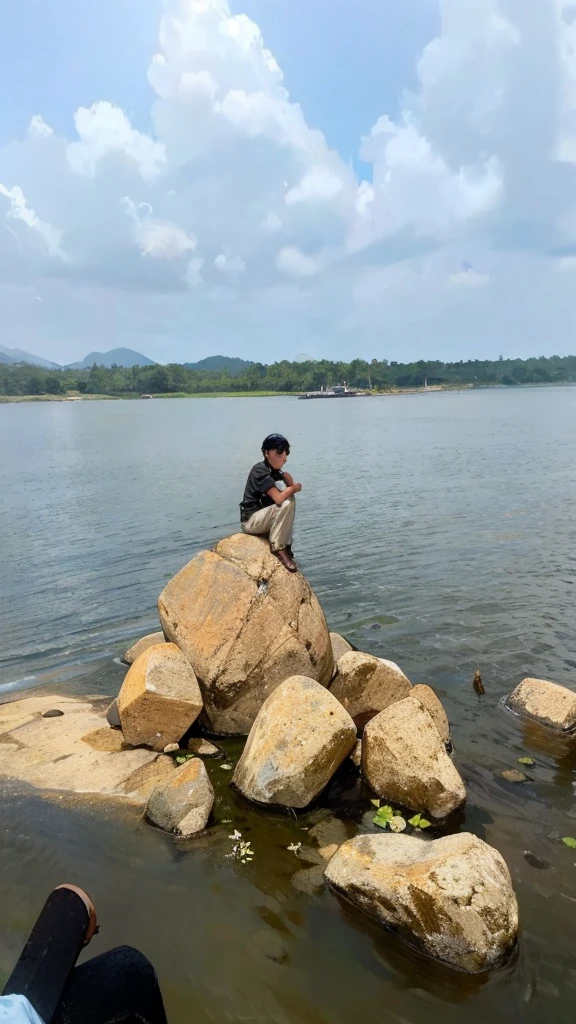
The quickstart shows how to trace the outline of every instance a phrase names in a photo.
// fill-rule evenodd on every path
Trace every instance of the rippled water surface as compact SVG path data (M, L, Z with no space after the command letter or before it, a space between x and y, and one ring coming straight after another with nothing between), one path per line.
M413 682L428 682L438 689L451 719L457 762L470 795L462 825L493 843L507 858L519 899L523 932L517 955L501 972L470 980L423 961L323 890L310 891L309 862L296 860L285 847L302 840L318 812L297 819L260 814L236 803L216 761L209 766L218 788L216 818L249 833L257 856L248 867L225 860L228 826L217 825L212 836L197 843L174 843L125 812L72 809L6 792L0 806L0 974L7 973L49 887L66 877L92 890L103 926L92 953L123 941L139 945L156 962L173 1024L197 1021L347 1022L356 1015L367 1022L508 1021L511 1015L528 1022L571 1020L576 984L576 855L559 841L576 833L573 749L548 743L501 708L500 699L528 673L576 685L575 601L576 559L576 388L483 391L309 403L289 399L232 399L0 405L0 699L10 699L18 689L44 685L69 692L116 693L125 672L116 660L131 639L158 626L154 603L164 584L195 553L235 529L244 480L264 434L280 429L293 443L289 469L304 485L298 503L297 554L325 609L331 628L344 632L360 648L397 661ZM352 777L342 776L325 799L351 828L371 828L369 796ZM523 755L535 759L529 782L514 787L499 776ZM470 682L480 666L487 694L479 699ZM524 858L528 850L550 867L534 868Z

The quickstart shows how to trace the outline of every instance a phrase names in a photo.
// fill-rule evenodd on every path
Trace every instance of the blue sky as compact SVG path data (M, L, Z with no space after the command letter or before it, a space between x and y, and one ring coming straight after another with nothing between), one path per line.
M162 361L194 359L219 352L257 358L282 358L306 351L320 357L458 358L574 351L576 236L573 178L576 161L576 7L562 0L542 0L537 6L514 0L360 0L354 5L302 0L76 0L23 0L5 16L0 54L0 293L0 341L66 363L92 350L126 344Z

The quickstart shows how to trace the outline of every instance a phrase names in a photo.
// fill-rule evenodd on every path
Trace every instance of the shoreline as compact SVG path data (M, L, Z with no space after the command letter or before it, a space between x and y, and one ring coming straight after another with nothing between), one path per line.
M517 384L512 386L500 384L466 384L433 385L425 387L383 390L368 392L359 397L373 398L461 391L500 390L513 391L530 388L569 387L576 386L576 382L570 381ZM143 400L141 395L129 393L111 395L101 394L80 395L76 393L71 395L20 395L14 396L0 395L0 404L51 402L132 401ZM229 391L225 392L208 392L188 393L182 392L153 394L150 398L155 400L176 399L239 398L261 398L268 397L297 398L307 392L265 391Z

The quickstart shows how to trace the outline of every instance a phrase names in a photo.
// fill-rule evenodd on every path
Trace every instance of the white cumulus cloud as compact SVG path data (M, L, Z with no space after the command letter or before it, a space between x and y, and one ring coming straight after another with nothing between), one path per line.
M556 348L571 345L573 321L571 273L576 255L576 23L573 5L561 0L519 4L506 0L437 0L440 30L419 56L417 88L408 93L398 81L399 110L382 110L357 149L369 172L360 175L307 119L305 98L295 103L278 62L253 19L231 10L227 0L163 0L157 51L150 59L147 79L153 93L148 120L136 126L111 96L69 112L75 127L66 139L34 112L20 137L0 149L0 300L17 346L51 353L50 344L67 333L93 347L90 331L122 330L140 340L146 330L152 355L160 359L169 332L172 358L193 334L216 352L227 346L265 356L271 334L281 349L340 350L343 354L384 355L387 343L408 354L437 354L437 345L475 346L478 354L490 348L541 346L552 334ZM40 319L21 298L41 283L44 302Z

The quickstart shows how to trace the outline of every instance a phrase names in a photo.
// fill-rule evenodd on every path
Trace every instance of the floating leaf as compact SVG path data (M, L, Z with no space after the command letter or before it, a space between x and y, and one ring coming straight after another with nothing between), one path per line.
M376 814L373 818L373 822L381 828L386 828L390 821L395 815L395 813L392 807L387 805L379 807L379 808Z
M424 829L430 827L431 823L423 817L421 813L417 813L413 818L409 819L409 824L414 827L420 829Z
M574 849L576 849L576 839L572 837L563 837L562 842L568 847Z
M372 799L371 801L372 805L379 809L380 806L380 800L378 799Z
M392 832L397 833L403 832L406 828L406 821L402 816L396 815L389 820L389 826Z
M534 766L534 760L529 757L523 757L518 759L518 763L525 766L532 767Z
M228 771L233 770L233 765L229 764L225 763L227 764L221 764L220 767L223 771L224 770Z

